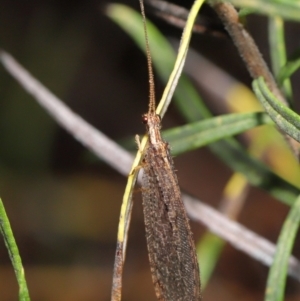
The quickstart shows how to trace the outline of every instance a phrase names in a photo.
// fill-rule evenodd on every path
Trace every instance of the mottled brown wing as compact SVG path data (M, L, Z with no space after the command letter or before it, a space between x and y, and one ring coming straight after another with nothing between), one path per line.
M190 228L189 223L181 197L176 175L174 170L173 163L167 143L161 143L161 149L154 148L150 143L144 159L144 170L142 194L143 198L143 206L147 241L151 272L156 294L158 300L171 301L197 301L201 300L199 270L192 234Z

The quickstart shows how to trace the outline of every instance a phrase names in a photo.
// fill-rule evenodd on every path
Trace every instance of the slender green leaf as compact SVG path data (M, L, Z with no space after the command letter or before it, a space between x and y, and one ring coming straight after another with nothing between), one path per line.
M252 185L259 187L269 192L273 196L284 203L289 205L293 204L300 191L297 187L287 182L273 172L264 164L250 156L244 148L233 139L226 139L226 141L223 140L216 143L211 144L210 148L213 152L217 152L220 159L228 164L229 167L243 174Z
M211 233L207 232L201 239L200 243L197 244L197 254L198 258L201 263L201 284L202 290L205 288L218 260L221 253L226 242L219 237Z
M173 96L174 92L177 87L178 81L182 74L182 72L185 62L189 47L190 40L192 35L193 29L194 24L200 9L204 1L205 0L195 0L189 12L189 14L185 24L179 47L178 52L175 63L165 88L160 102L157 107L156 113L157 113L163 116ZM198 108L204 110L205 106L201 107L203 108ZM199 101L196 102L199 103Z
M274 16L269 18L269 39L271 58L273 72L275 77L278 78L279 73L281 68L286 64L287 59L286 55L286 51L284 31L284 22L282 18L278 16ZM286 78L284 82L282 83L283 87L283 91L289 103L290 107L292 106L292 88L291 83L289 78Z
M287 63L283 66L282 67L278 75L278 81L280 85L295 72L300 68L300 49L298 49L292 56Z
M281 67L285 64L286 60L285 40L284 39L284 26L282 18L281 18L277 16L273 17L270 17L269 20L268 33L271 58L272 68L275 76L276 78L278 74Z
M300 116L286 106L281 103L271 92L268 88L262 77L261 77L253 81L253 88L256 95L261 102L267 112L280 129L287 133L290 136L299 142L300 142Z
M288 264L289 259L294 243L297 231L298 231L300 220L300 196L299 196L292 207L284 223L279 236L278 242L273 264L270 269L267 284L265 295L265 301L280 301L284 300L284 292L286 283Z
M7 217L4 206L0 198L0 229L7 249L13 266L19 287L19 301L30 301L30 299L26 281L25 276L24 270L18 248L15 240L13 234L8 217Z
M172 153L177 155L200 147L224 138L239 134L254 127L266 124L273 124L270 118L264 113L260 112L253 113L239 113L224 115L206 120L188 124L184 126L174 128L164 131L164 138L172 144Z
M256 10L251 8L241 8L238 13L239 16L242 21L243 24L244 22L245 17L247 17L247 16L256 12Z

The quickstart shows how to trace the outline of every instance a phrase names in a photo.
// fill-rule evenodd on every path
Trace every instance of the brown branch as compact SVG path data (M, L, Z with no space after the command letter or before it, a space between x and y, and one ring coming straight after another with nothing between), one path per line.
M288 106L288 103L282 94L277 85L272 74L271 73L260 52L252 37L251 36L244 27L239 21L239 16L236 10L233 5L227 2L214 1L210 1L211 5L216 12L223 23L228 32L237 48L239 53L243 60L252 78L256 79L261 76L264 77L266 83L273 94L284 104ZM294 153L297 158L298 156L298 143L289 136L284 133L283 134L287 142L290 146Z
M9 54L1 50L0 51L0 61L6 69L23 87L28 93L32 95L35 99L53 118L55 120L76 139L97 156L121 173L126 175L133 160L133 156L120 147L117 144L84 120L67 106L56 96L38 81Z

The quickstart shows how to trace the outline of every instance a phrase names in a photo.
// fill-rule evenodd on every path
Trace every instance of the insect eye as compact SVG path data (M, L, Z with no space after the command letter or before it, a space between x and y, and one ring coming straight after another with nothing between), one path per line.
M148 120L148 116L145 114L143 115L142 116L142 122L143 124L147 124Z

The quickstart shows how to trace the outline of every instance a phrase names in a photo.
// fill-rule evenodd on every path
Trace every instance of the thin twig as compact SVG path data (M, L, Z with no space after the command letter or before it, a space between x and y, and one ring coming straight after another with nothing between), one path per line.
M123 175L127 176L131 168L133 157L125 150L93 127L71 110L59 99L46 88L18 63L17 63L13 57L4 51L0 51L0 60L5 68L20 84L28 93L32 95L45 110L65 129L80 142L99 157L105 161ZM189 216L193 219L202 223L206 226L214 233L230 243L236 248L243 251L243 252L269 266L272 262L276 247L275 245L236 222L232 221L225 217L218 211L196 199L183 193L183 199ZM291 255L289 263L289 275L300 281L300 262Z
M185 27L189 12L189 10L181 6L168 2L160 0L147 0L146 3L150 5L153 9L155 15L164 20L170 24L179 28L183 28ZM218 37L228 37L227 33L224 29L222 24L218 19L216 22L216 18L211 18L204 15L198 15L193 27L193 32L196 33L207 34L212 35Z
M252 78L255 79L262 76L265 80L270 90L283 104L288 105L288 103L283 96L276 83L256 44L251 36L244 27L239 21L239 16L236 10L233 5L228 2L211 0L210 3L220 18L232 39L238 50ZM288 144L289 144L295 155L297 158L299 153L298 144L291 137L283 133Z
M95 128L74 112L57 97L37 80L26 70L9 54L4 51L0 50L0 59L5 68L24 88L28 93L32 95L41 106L65 129L75 138L100 158L123 175L127 175L133 160L133 156L120 147L117 144Z
M240 250L266 265L269 266L272 264L276 248L274 244L238 223L229 219L216 210L200 201L185 194L184 200L187 211L191 219L202 223L207 226L210 231L224 239L236 248ZM300 281L300 262L293 256L291 256L289 262L289 274Z

